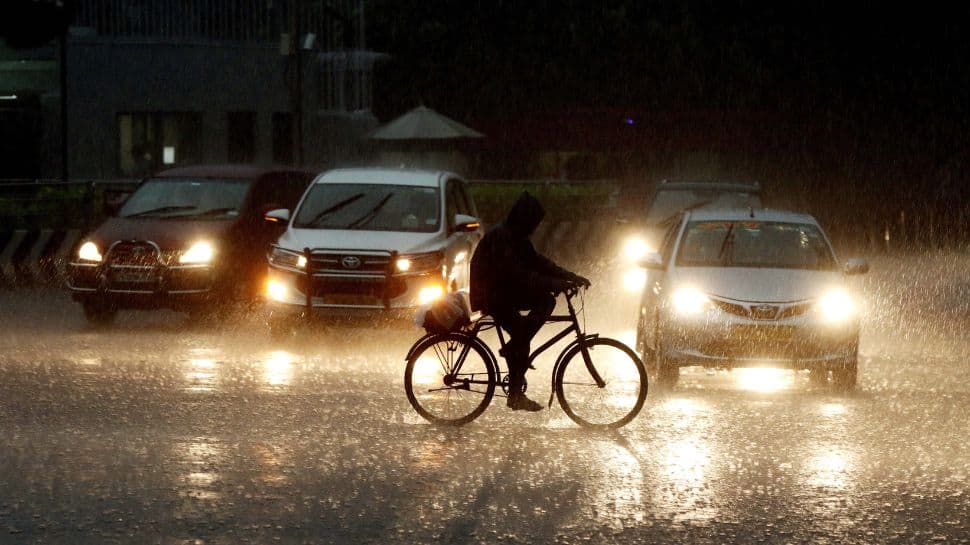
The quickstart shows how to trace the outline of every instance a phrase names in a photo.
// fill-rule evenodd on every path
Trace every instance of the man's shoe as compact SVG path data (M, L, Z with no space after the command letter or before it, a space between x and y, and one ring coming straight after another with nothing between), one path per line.
M507 406L515 411L522 410L532 412L542 411L543 407L538 403L528 398L523 394L511 394L507 399Z

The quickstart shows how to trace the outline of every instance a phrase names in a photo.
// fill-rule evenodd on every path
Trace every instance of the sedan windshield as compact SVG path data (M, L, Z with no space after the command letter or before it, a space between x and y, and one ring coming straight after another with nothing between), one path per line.
M438 188L379 184L315 184L307 195L294 220L294 227L301 228L382 231L436 232L439 226Z
M236 179L185 178L157 178L148 180L134 192L119 211L119 215L126 218L141 217L170 218L222 218L238 216L251 181Z
M834 257L827 242L817 227L810 224L752 221L700 221L688 223L681 243L677 260L677 266L777 268L821 270L832 270L836 267Z

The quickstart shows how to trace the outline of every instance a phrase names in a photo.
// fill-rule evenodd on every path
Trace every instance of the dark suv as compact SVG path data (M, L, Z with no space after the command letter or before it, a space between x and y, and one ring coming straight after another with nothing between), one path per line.
M265 222L263 216L269 210L294 207L313 178L314 172L288 168L267 168L227 165L174 168L145 179L124 203L117 212L81 241L68 268L68 286L74 299L83 305L86 317L92 323L103 324L111 322L119 308L144 309L169 308L177 310L207 312L218 308L227 302L257 296L265 279L265 257L270 244L286 226Z

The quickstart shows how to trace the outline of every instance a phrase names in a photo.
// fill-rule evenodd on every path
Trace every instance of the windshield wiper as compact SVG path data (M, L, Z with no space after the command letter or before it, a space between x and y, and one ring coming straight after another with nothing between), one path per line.
M723 263L726 250L731 245L733 245L733 230L736 223L732 222L729 227L722 242L719 252L718 256L718 260Z
M325 217L330 214L339 210L365 196L363 193L358 193L347 198L322 211L312 218L310 221L303 223L303 225L311 226L315 226Z
M141 211L123 216L125 218L138 217L147 215L178 211L183 210L191 210L197 208L195 205L170 205Z
M174 217L194 217L211 216L225 214L229 212L235 211L238 209L235 207L220 207L218 208L213 208L200 211L195 213L189 214L181 214Z
M365 225L374 219L379 211L390 199L395 193L389 193L370 210L364 215L349 224L347 228L350 229L354 229Z

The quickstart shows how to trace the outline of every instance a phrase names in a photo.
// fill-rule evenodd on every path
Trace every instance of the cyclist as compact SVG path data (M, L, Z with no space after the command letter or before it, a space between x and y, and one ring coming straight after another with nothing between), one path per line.
M523 192L511 209L505 220L488 231L479 243L471 261L470 300L472 308L491 315L499 326L509 333L509 341L500 353L506 360L509 370L507 406L514 410L538 411L543 408L540 404L526 397L524 393L525 374L529 366L530 342L556 307L555 294L572 287L589 287L590 281L557 265L537 252L529 239L543 219L545 212L538 200L527 192ZM525 317L521 311L529 311Z

